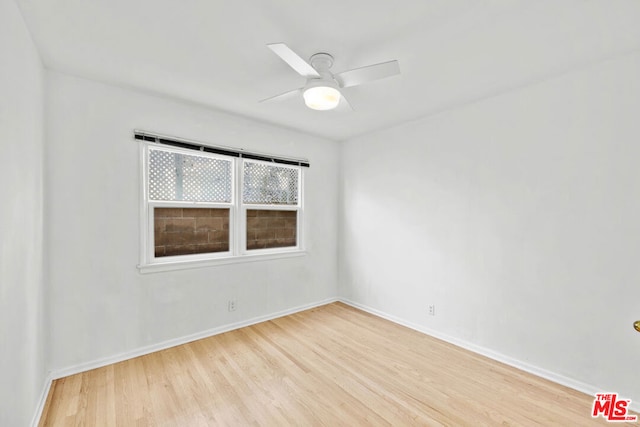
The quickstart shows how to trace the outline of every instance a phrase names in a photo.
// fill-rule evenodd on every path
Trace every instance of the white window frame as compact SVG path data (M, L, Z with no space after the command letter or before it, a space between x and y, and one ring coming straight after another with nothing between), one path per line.
M140 145L141 182L140 207L140 249L138 269L142 273L187 269L243 262L259 261L307 255L304 249L303 227L304 209L304 167L279 164L257 160L240 158L164 145L141 140ZM148 188L149 156L150 149L214 158L231 162L232 176L232 189L231 202L215 202L161 201L149 200ZM198 254L156 257L154 241L154 211L155 207L182 208L220 208L229 209L229 251ZM296 169L298 173L298 205L266 204L244 204L242 198L242 191L244 182L244 165L246 161ZM297 210L296 246L246 250L247 209L282 210Z

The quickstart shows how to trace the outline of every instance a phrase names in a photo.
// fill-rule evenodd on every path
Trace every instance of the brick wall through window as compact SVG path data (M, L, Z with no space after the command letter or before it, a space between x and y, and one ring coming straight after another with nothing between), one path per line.
M229 209L211 208L154 208L154 235L155 257L160 257L178 255L223 252L229 251Z
M247 250L283 247L291 247L297 245L297 211L279 210L247 209Z

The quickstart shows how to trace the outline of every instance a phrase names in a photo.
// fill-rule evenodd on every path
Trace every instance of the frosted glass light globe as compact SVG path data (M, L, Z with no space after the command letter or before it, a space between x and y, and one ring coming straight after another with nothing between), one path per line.
M306 106L315 110L330 110L336 108L340 101L341 95L339 91L335 88L327 86L315 86L305 90L303 94Z

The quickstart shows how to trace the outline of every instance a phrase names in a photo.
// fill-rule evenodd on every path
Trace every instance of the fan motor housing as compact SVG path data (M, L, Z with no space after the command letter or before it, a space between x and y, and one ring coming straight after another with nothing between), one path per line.
M328 71L332 66L334 62L333 56L327 53L316 53L310 57L309 61L313 68L319 72Z
M318 79L309 79L306 84L304 88L305 91L311 88L316 87L324 86L325 87L331 87L335 89L339 90L339 86L335 80L328 78L320 78Z

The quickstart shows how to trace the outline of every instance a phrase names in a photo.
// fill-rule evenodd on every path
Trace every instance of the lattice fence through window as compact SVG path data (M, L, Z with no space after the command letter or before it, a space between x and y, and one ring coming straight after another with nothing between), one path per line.
M247 204L274 204L297 205L299 196L299 169L245 161L244 168L243 202Z
M150 200L175 201L220 202L231 202L232 186L232 168L231 161L210 157L189 155L159 150L149 149L149 196Z

